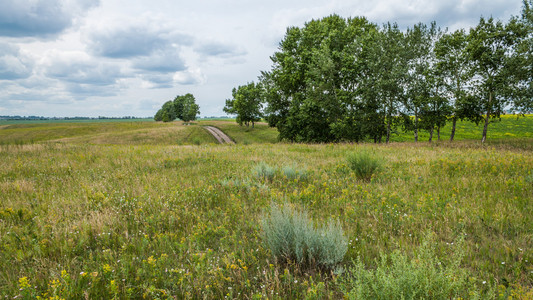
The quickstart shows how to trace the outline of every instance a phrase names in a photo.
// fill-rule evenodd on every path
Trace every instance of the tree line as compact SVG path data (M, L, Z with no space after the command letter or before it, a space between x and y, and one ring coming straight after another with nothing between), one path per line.
M279 131L280 139L300 142L323 142L372 140L376 142L389 141L391 136L401 130L411 132L416 142L420 131L429 131L430 141L436 136L440 139L441 130L449 121L451 125L450 141L454 139L457 120L464 120L483 125L482 141L486 140L489 122L499 119L506 110L521 113L533 111L533 12L533 0L523 1L522 14L505 22L482 17L477 25L468 31L461 29L451 32L439 28L435 22L428 24L419 23L402 32L396 24L388 23L380 27L363 17L345 18L335 15L308 22L302 28L290 26L271 59L273 63L270 71L262 71L257 83L252 82L234 89L231 99L226 100L225 112L237 115L237 123L248 125L264 118Z
M192 94L188 93L184 95L177 95L174 100L166 101L162 106L157 112L154 117L154 120L157 121L170 122L179 119L186 123L191 121L196 120L197 115L200 114L199 107L195 102L195 98Z

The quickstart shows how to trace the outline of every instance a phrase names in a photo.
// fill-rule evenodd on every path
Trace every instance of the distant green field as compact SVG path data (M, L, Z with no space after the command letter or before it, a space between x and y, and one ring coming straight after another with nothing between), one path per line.
M153 118L144 118L126 119L122 119L118 118L116 119L80 119L58 120L0 120L0 125L26 124L32 124L53 123L81 123L112 122L154 122Z
M500 120L502 121L496 120L490 123L488 128L487 137L488 140L495 140L513 138L533 138L533 115L527 115L518 117L517 115L503 115ZM483 122L478 125L474 123L463 121L457 121L455 140L481 140L483 128ZM401 132L392 136L391 141L414 141L414 136L413 132L403 133L405 132ZM451 132L451 122L448 122L445 127L441 129L441 140L449 140ZM429 133L426 131L420 131L419 136L419 141L427 141L429 138ZM435 131L432 140L437 141L437 132Z

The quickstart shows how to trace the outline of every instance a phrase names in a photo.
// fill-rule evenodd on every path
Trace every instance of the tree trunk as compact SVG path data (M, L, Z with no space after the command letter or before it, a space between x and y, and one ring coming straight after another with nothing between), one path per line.
M440 141L441 140L440 135L440 126L438 126L437 129L437 133L438 141Z
M482 143L485 143L486 139L487 131L489 122L490 112L490 108L492 100L492 92L489 92L489 101L485 118L485 122L482 137Z
M391 127L391 123L390 118L388 118L387 123L387 128L386 143L389 143L390 137Z
M418 140L418 116L415 110L415 120L414 137L416 143Z
M427 141L432 142L433 134L434 129L432 127L429 132L430 133L429 140Z
M452 121L452 128L451 132L450 141L453 141L456 129L456 125L457 119L455 115L454 114Z

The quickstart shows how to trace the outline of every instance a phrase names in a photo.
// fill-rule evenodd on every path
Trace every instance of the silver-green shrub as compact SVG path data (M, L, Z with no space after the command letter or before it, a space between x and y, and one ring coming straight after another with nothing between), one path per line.
M271 204L270 211L263 216L261 223L263 232L263 238L278 263L295 263L302 268L312 268L316 267L326 269L333 269L343 258L347 251L348 243L341 226L339 222L329 221L326 226L314 226L306 211L302 210L296 210L287 205L281 207L275 204Z
M289 180L294 180L298 179L299 180L303 180L307 179L308 175L307 171L305 170L300 169L296 167L290 166L284 166L282 170L283 175Z
M253 172L254 176L260 179L262 179L268 181L272 181L276 173L276 169L263 162L260 163L254 167Z
M381 167L381 162L367 152L363 151L361 152L356 152L350 153L347 157L347 161L348 165L354 172L357 178L368 181L372 178L372 175L376 173Z

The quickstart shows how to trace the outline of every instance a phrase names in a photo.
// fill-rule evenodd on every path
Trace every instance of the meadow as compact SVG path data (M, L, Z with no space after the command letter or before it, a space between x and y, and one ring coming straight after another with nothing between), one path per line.
M223 121L203 121L191 126L150 122L81 124L3 125L0 130L0 296L8 298L77 299L183 299L262 298L283 299L360 298L373 289L390 299L386 291L404 292L421 284L431 284L428 298L437 298L438 289L448 285L453 287L446 298L481 299L528 299L533 297L533 159L532 118L528 117L515 129L503 121L489 126L489 142L484 145L469 139L469 124L458 132L458 142L398 142L387 144L302 144L276 143L276 130L259 123L254 130ZM316 226L335 219L342 226L349 248L341 263L333 269L304 268L294 263L277 261L265 243L260 222L273 204L305 211ZM346 157L359 152L369 153L382 167L368 180L359 179L350 168ZM220 127L238 143L234 146L218 145L199 125ZM267 165L272 171L269 177L257 176L257 165ZM445 282L437 287L426 281ZM293 169L298 176L291 176L287 169Z

